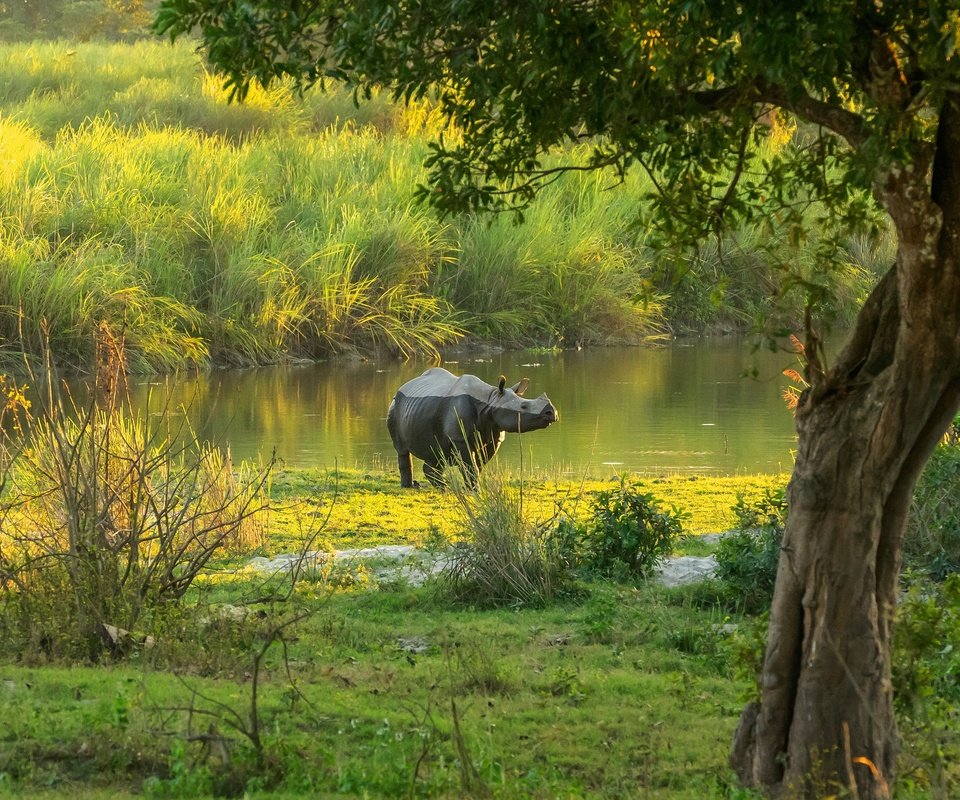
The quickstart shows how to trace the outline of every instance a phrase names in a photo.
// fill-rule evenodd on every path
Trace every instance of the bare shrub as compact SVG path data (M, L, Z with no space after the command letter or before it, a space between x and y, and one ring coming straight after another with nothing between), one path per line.
M135 411L124 388L122 346L107 328L98 338L98 371L90 400L80 405L60 383L48 361L38 410L19 428L5 427L3 446L5 477L0 503L0 625L21 656L98 659L108 653L119 654L134 643L138 624L183 597L214 555L261 541L267 506L265 486L272 465L235 473L228 454L199 441L182 416L171 415L168 404L156 420Z

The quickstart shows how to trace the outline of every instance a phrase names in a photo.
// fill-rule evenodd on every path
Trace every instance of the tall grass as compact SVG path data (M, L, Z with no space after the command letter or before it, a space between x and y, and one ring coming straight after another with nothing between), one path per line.
M638 202L651 188L638 171L617 187L609 174L577 174L548 188L520 227L505 218L482 220L465 217L441 226L427 209L411 204L412 188L426 179L421 165L429 138L441 132L444 122L429 101L403 108L378 95L357 109L345 89L313 92L297 103L286 88L254 89L244 106L229 105L219 78L209 73L189 46L143 41L129 45L47 43L0 46L0 331L4 346L37 350L42 319L58 357L76 365L88 364L90 333L102 320L126 331L128 370L151 370L214 363L251 364L380 348L404 357L429 353L465 334L509 342L572 343L638 342L679 320L703 327L720 316L743 322L764 299L769 271L748 231L740 235L743 258L734 262L705 251L696 256L699 277L647 247L637 223ZM843 287L860 285L861 271L842 274ZM710 305L720 286L725 302Z
M548 603L570 584L572 576L573 554L557 534L556 519L535 523L524 510L522 492L517 493L505 486L499 477L488 474L482 477L474 494L456 480L451 487L457 499L458 521L463 537L451 550L437 580L438 595L454 602L476 607L537 606Z

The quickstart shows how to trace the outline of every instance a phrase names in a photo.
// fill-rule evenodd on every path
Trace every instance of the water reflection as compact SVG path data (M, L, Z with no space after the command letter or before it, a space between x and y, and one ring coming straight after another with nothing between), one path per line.
M793 421L780 396L787 383L780 370L795 363L789 354L751 353L748 346L730 340L677 344L659 348L616 348L550 353L511 352L482 358L467 355L444 365L454 373L471 372L494 384L502 372L512 383L524 376L531 377L530 395L546 392L560 410L560 423L524 437L508 436L498 458L513 468L521 463L578 474L601 474L623 470L648 473L696 473L777 472L790 469L795 441ZM395 456L385 425L386 409L398 385L420 373L428 365L362 362L279 367L244 371L219 371L171 383L175 403L188 405L191 419L202 437L230 444L235 457L247 458L274 451L290 466L393 466ZM131 387L135 401L157 413L162 409L164 390L141 383ZM755 367L758 378L742 377Z

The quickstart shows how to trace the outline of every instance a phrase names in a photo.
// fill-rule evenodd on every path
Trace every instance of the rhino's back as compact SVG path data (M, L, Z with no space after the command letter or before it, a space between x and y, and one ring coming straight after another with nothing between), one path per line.
M398 389L397 394L407 398L434 397L445 397L457 382L458 378L444 368L435 367L427 370L423 373L407 382Z
M388 427L394 442L399 450L410 450L416 454L435 448L437 443L448 437L452 426L459 424L457 419L446 420L445 416L458 416L463 419L463 404L486 399L492 387L472 375L456 376L445 369L436 367L409 381L399 388L390 406L387 417Z
M396 394L408 398L421 398L428 397L447 398L464 396L479 402L487 402L493 387L476 376L467 374L460 376L456 376L443 368L435 367L427 370L422 374L402 385Z

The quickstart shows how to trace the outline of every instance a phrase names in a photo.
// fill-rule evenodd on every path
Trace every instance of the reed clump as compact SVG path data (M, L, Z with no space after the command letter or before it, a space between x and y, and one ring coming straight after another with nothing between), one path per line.
M555 519L539 523L532 521L523 508L522 493L508 488L497 476L482 477L475 493L455 481L451 487L456 497L463 538L449 550L444 567L437 579L437 594L456 603L478 607L525 606L542 606L555 598L572 583L573 553L558 546Z
M412 204L413 187L427 179L422 166L429 140L443 131L455 138L430 100L399 106L382 93L356 107L349 91L334 85L295 101L288 87L253 88L244 105L229 104L220 78L207 70L188 45L141 41L132 44L48 43L0 45L0 212L5 220L0 235L0 344L38 353L40 318L48 321L51 344L61 361L89 365L91 333L103 321L126 333L128 370L145 371L211 364L255 364L381 350L402 357L428 355L466 335L511 344L556 345L634 343L680 328L749 324L782 283L768 232L740 231L714 253L669 254L653 249L638 222L638 206L653 187L639 170L619 180L607 172L572 174L546 189L518 227L509 217L481 221L466 215L440 224L428 209ZM851 248L850 268L835 274L837 303L854 306L886 252L873 241Z

